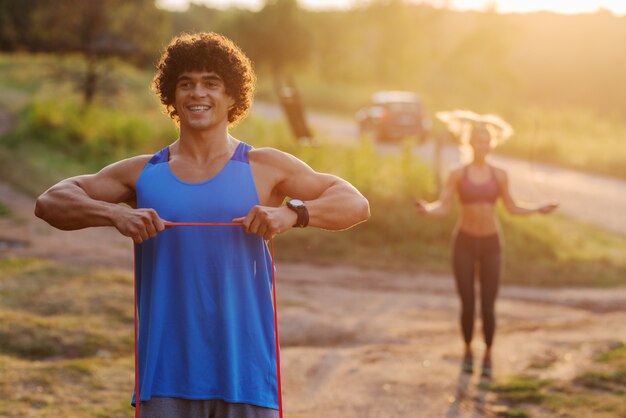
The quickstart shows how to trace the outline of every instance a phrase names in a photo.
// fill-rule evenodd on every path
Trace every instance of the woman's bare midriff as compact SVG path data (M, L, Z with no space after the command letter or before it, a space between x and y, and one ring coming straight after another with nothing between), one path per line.
M499 234L500 229L498 219L496 213L496 205L489 203L473 203L461 205L459 220L456 226L456 230L475 236L487 236L497 234Z

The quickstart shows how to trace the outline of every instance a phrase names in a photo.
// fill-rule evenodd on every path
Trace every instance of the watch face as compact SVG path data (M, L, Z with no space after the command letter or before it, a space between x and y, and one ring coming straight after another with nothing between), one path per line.
M289 204L294 207L304 206L304 202L298 199L293 199L289 201Z

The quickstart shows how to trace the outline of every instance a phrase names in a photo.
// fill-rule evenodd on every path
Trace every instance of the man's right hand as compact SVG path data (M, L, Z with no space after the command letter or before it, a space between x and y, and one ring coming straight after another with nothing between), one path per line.
M162 220L154 209L134 209L120 206L118 211L113 218L114 226L120 233L133 239L135 244L139 244L151 238L155 237L157 233L162 232L165 228L164 220Z

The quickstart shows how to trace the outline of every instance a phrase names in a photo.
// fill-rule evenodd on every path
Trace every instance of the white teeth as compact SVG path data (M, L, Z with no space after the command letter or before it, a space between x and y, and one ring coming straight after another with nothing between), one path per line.
M207 106L190 106L189 108L190 110L195 112L196 111L204 111L209 109L209 107Z

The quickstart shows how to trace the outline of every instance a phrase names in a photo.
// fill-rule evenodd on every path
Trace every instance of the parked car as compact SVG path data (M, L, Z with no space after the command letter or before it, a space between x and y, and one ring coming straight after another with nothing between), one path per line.
M381 142L396 141L408 136L416 136L420 142L425 141L428 137L432 122L427 116L422 102L416 93L405 91L379 91L373 95L371 104L360 109L356 114L356 119L359 125L360 135L370 135L376 140Z

